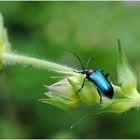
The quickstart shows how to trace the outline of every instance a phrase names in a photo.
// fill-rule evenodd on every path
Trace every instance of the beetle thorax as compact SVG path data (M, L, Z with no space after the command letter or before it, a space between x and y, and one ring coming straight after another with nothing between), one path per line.
M86 74L89 75L95 71L93 69L89 69Z

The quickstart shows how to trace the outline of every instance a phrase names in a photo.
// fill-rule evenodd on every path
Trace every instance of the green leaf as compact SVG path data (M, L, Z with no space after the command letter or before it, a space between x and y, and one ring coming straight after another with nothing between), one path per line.
M137 86L137 82L134 72L129 64L129 63L125 54L121 46L120 40L118 38L118 44L119 54L117 68L117 73L118 81L122 90L123 94L125 94L125 95L130 97L131 95L132 97L134 92L132 91L135 90Z
M66 111L76 108L80 105L80 100L78 98L72 99L67 98L67 97L56 94L51 92L46 92L48 93L44 93L50 98L42 99L40 99L41 102L49 104L61 109L65 111Z
M3 18L1 14L0 15L0 52L3 51L9 51L7 52L11 51L10 43L9 42L6 28L4 26Z
M0 15L0 54L1 56L1 52L6 52L4 51L8 52L11 51L10 42L9 44L8 38L7 31L4 27L3 18L1 14ZM2 69L4 65L1 59L0 60L0 71Z

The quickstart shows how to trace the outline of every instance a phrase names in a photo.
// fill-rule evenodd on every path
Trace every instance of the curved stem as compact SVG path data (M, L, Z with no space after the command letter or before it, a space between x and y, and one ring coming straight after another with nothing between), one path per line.
M76 75L78 74L73 71L75 70L71 68L66 66L62 65L52 62L44 60L38 59L39 58L30 57L18 54L8 52L4 52L0 54L0 56L4 64L8 65L9 64L22 64L31 66L43 69L51 70L59 73L71 75Z

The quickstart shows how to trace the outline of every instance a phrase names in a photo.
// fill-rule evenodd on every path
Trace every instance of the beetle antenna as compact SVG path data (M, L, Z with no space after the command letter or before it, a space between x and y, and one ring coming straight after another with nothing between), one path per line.
M81 65L83 70L85 70L85 68L79 56L74 52L70 50L64 49L64 50L69 52L75 55L78 59Z
M89 64L93 58L93 56L90 56L86 64L85 70L86 68L87 70L87 68Z

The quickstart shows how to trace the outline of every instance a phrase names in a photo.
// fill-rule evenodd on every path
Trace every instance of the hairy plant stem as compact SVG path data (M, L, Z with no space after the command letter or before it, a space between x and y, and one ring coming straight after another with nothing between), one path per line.
M31 57L26 56L14 53L8 52L2 52L0 55L2 62L7 65L14 64L19 64L28 65L30 66L39 68L44 69L51 70L62 74L73 75L77 75L79 74L73 71L77 71L69 67L62 65L52 62L50 62L46 60L42 60L37 58Z

